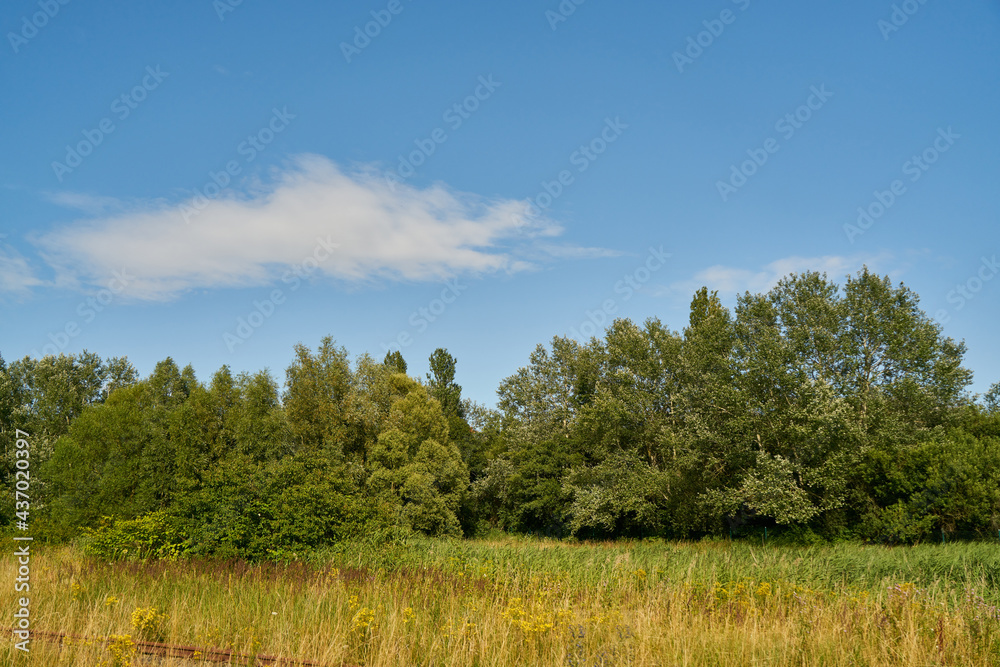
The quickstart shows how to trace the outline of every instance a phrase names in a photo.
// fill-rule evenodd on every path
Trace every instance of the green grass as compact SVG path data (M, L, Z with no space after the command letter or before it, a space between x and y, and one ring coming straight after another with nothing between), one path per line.
M0 665L122 667L149 664L130 651L131 639L161 639L171 643L309 659L331 666L476 665L502 667L540 665L837 665L1000 665L1000 544L976 543L887 548L846 544L811 547L761 546L723 541L683 542L635 541L588 543L499 536L480 540L413 539L398 545L344 544L285 563L254 564L208 560L106 562L87 557L74 547L41 547L32 552L32 627L94 638L99 641L61 646L36 641L28 658L0 644ZM0 559L0 609L14 611L16 563L10 549ZM162 667L182 667L197 663L164 659Z
M509 578L542 575L568 575L570 583L583 589L601 584L626 561L631 569L657 574L664 581L708 584L751 577L760 580L779 580L813 588L849 588L874 592L885 589L887 582L909 582L925 587L936 585L961 588L972 585L986 586L991 599L1000 600L1000 543L956 543L893 547L871 546L846 543L811 547L761 546L729 541L667 542L657 540L600 542L564 542L556 540L512 537L483 540L451 540L413 539L400 546L387 546L374 550L364 544L346 545L312 554L308 560L379 569L434 567L452 573L475 570L503 571Z

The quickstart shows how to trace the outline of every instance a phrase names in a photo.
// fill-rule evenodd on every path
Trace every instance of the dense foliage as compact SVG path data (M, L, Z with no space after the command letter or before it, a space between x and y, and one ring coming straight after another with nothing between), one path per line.
M363 534L388 539L405 531L457 536L497 529L562 536L700 536L774 527L806 539L849 537L889 543L918 541L939 530L996 533L1000 525L1000 384L979 400L966 393L973 374L962 366L964 344L945 338L909 289L863 270L840 287L819 273L791 274L765 294L743 294L731 313L704 287L694 295L688 325L676 333L654 318L641 325L619 319L586 344L558 336L531 354L527 365L500 383L498 411L462 399L454 358L442 348L431 355L425 381L410 377L400 352L377 362L365 354L351 363L348 352L326 337L315 352L299 344L282 389L268 372L234 375L224 366L205 384L167 357L143 380L125 358L102 359L88 353L0 363L0 430L6 451L0 476L9 488L12 479L14 427L31 433L33 518L51 540L87 534L92 548L110 554L143 548L161 553L206 553L257 558L283 555ZM0 524L16 521L12 498L0 503Z

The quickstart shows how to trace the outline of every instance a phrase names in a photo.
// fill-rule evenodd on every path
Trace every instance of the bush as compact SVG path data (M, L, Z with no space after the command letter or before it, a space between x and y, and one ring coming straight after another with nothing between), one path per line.
M777 533L773 541L774 545L801 546L818 546L827 544L828 540L822 536L813 531L811 527L803 525L795 525L786 528Z
M911 544L918 541L928 535L933 528L936 517L932 516L915 516L904 502L900 501L895 504L885 508L874 508L864 515L858 532L861 537L871 542L894 545L899 544Z
M107 560L151 558L162 558L175 559L184 552L187 538L175 519L162 510L133 519L124 520L105 517L101 526L96 529L88 529L80 542L84 553Z
M366 535L379 534L395 523L394 508L376 498L368 497L359 490L348 467L330 464L318 458L287 458L277 462L256 463L244 457L234 456L216 466L209 474L204 488L180 500L174 510L184 521L190 535L190 550L193 554L252 560L291 560L310 550Z

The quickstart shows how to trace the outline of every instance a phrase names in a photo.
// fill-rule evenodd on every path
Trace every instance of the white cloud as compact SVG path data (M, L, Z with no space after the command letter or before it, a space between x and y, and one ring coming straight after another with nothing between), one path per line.
M575 260L621 257L627 253L622 251L597 247L587 247L559 246L548 244L539 244L535 249L539 256L546 256L560 259Z
M3 246L2 239L5 235L0 235L0 294L9 293L19 295L25 294L33 287L43 285L42 281L36 278L31 268L25 258L12 248Z
M707 286L710 291L717 290L721 299L727 302L744 292L761 293L768 291L784 277L792 273L804 273L810 271L825 272L832 281L843 284L843 276L854 273L866 265L873 271L878 271L891 257L884 253L879 255L832 256L810 257L793 256L776 260L756 270L720 265L714 265L698 272L690 279L675 282L656 291L656 296L673 296L687 299L703 286Z
M46 198L53 203L66 208L79 210L92 215L105 214L110 211L122 210L126 206L119 200L112 197L104 197L75 192L63 191L52 193L45 193Z
M547 220L524 223L523 201L493 200L454 192L440 185L422 189L397 184L392 189L378 172L368 171L346 174L326 158L302 155L287 169L275 173L272 183L254 187L251 192L214 199L186 220L181 210L193 211L194 199L174 205L152 204L85 221L44 234L38 241L45 257L58 274L77 275L83 282L100 283L124 266L134 278L127 291L131 297L161 301L195 288L243 287L267 284L312 255L320 239L338 246L315 272L346 281L395 280L439 280L458 275L530 269L532 257L600 254L601 250L546 246L532 239L555 236L563 230ZM108 207L109 202L62 197L65 203Z

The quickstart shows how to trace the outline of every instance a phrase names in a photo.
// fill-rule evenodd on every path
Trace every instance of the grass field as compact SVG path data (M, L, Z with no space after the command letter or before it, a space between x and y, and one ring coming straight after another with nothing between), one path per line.
M135 652L134 641L147 640L305 659L331 666L354 665L1000 665L1000 545L956 544L892 548L852 545L796 548L723 542L678 543L664 542L570 543L543 540L506 539L455 541L423 539L377 549L354 544L286 564L248 564L216 561L103 562L87 559L70 546L37 550L31 557L31 627L98 639L60 644L33 640L29 657L5 642L0 652L0 665L193 665L193 660L150 658ZM16 608L14 548L0 556L0 605L9 624Z

